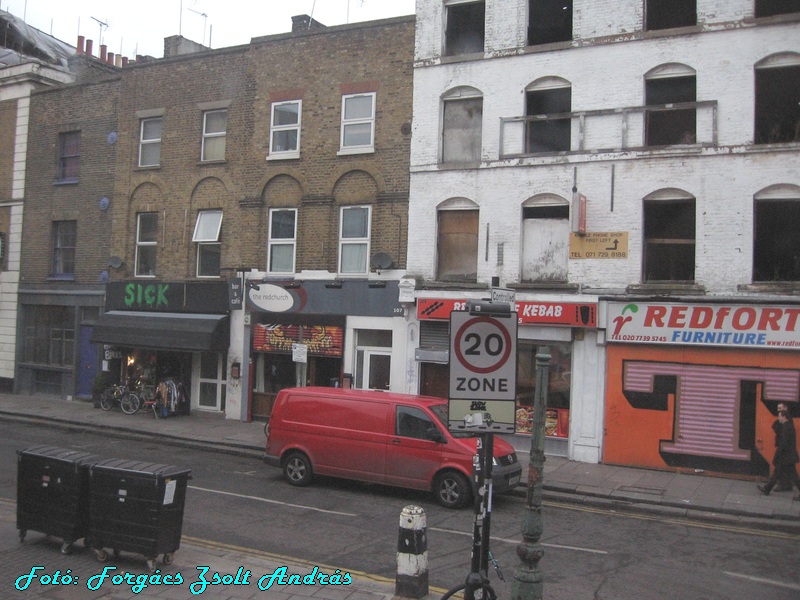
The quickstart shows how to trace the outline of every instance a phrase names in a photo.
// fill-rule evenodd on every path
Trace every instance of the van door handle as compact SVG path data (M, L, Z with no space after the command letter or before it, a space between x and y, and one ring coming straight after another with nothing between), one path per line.
M395 444L400 444L401 442L401 440L397 438L393 438L390 443Z

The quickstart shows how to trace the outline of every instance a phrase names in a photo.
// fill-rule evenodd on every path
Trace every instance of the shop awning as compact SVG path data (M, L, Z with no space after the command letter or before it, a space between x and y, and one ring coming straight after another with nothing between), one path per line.
M103 343L126 347L138 347L169 350L200 351L225 351L229 345L229 320L227 315L213 314L157 313L120 311L109 311L102 314L98 322L94 327L91 339L92 343Z

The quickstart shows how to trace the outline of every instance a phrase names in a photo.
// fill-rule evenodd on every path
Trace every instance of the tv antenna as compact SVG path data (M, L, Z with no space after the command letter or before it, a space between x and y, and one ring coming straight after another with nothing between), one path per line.
M198 11L189 7L187 7L187 11L188 10L203 17L204 18L203 35L203 45L205 46L206 23L208 15L206 13Z
M109 27L108 23L92 16L91 18L96 21L99 25L100 29L100 33L99 38L98 45L102 45L103 29L104 27L107 28Z

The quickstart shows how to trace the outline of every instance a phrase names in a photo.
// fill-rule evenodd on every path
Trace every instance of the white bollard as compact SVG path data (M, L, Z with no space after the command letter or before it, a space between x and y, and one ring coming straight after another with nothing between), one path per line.
M428 564L426 518L424 511L421 507L411 505L406 507L401 511L397 557L397 569L395 595L401 597L418 599L422 598L428 594Z

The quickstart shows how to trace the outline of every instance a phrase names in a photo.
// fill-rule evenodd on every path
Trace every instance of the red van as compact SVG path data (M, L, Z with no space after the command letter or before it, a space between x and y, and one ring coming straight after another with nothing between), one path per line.
M472 468L477 442L473 434L451 433L447 427L447 402L439 398L375 391L318 387L282 389L275 401L268 426L264 463L281 468L289 483L298 486L309 485L314 474L331 476L421 490L431 490L440 505L450 508L467 506L473 499ZM512 489L520 483L521 468L513 447L504 440L494 439L493 490L501 493Z

